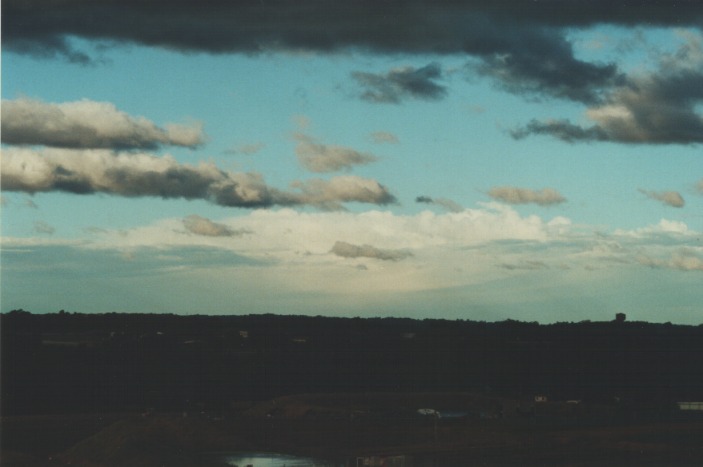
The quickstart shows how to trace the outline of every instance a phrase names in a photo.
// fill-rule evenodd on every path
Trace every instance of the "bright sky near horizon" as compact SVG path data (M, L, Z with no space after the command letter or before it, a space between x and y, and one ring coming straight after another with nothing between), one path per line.
M349 1L173 1L66 0L62 2L5 0L2 4L2 193L1 310L234 314L264 313L556 322L611 319L620 311L635 320L703 324L703 8L695 2L628 1L623 8L604 1Z

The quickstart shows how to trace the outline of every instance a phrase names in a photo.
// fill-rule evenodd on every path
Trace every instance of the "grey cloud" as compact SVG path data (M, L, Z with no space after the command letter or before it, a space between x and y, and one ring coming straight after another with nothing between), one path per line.
M527 260L517 263L503 263L498 266L508 270L540 270L547 269L550 267L542 261L532 260Z
M523 0L409 0L333 2L322 0L271 0L260 2L245 0L182 0L165 3L159 0L73 0L58 2L47 0L6 0L3 4L2 26L4 47L15 52L42 57L62 57L78 63L91 61L86 53L74 49L67 37L160 47L184 52L233 53L254 53L273 50L304 50L331 52L351 49L380 53L435 54L466 54L479 59L475 71L492 77L505 88L519 92L528 91L587 102L599 99L599 87L610 85L618 76L615 66L590 63L577 59L564 35L568 28L589 26L597 24L684 26L702 27L703 12L696 2L664 2L660 0L632 0L614 3L610 0L530 2L527 8ZM444 89L433 81L435 71L430 65L419 74L380 75L358 74L359 78L368 86L367 99L393 103L409 93L432 98L442 97Z
M557 190L550 188L545 188L540 190L536 190L507 186L502 187L494 187L489 190L487 194L494 199L500 201L511 204L525 204L532 203L544 206L558 204L567 201Z
M395 144L399 143L398 137L392 133L383 131L379 131L371 134L371 138L373 142L381 144L386 143L391 144Z
M194 148L204 143L204 137L201 127L197 125L190 126L169 124L162 128L143 117L134 117L118 110L112 103L84 100L57 104L22 98L15 100L2 100L2 143L17 145L41 145L68 148L152 149L164 145L174 145Z
M606 0L555 2L551 1L533 2L527 8L523 0L432 0L411 0L335 2L320 0L269 0L261 3L244 0L178 0L165 4L159 0L74 0L59 2L48 0L5 0L3 4L2 26L3 44L16 51L41 55L61 54L81 61L64 38L72 36L155 46L184 51L204 51L213 53L254 52L267 48L280 48L331 51L343 48L356 47L384 52L453 53L476 49L480 38L485 42L500 42L505 31L527 26L538 28L585 26L602 23L632 25L638 24L686 26L701 26L703 15L697 1L663 2L659 0L632 0L616 3Z
M511 130L510 135L515 139L522 139L532 135L545 135L552 136L566 142L572 143L579 141L605 141L609 140L609 136L603 129L598 126L593 126L586 128L581 127L572 123L567 120L562 120L542 122L533 119L527 125Z
M407 97L431 100L437 100L443 98L446 94L446 88L434 82L442 77L441 67L436 62L420 68L408 67L394 69L383 75L363 72L353 72L352 76L364 89L360 97L368 101L378 103L398 103Z
M34 222L34 230L38 233L46 234L51 235L55 232L55 228L47 223L43 221L38 221Z
M648 190L640 189L637 191L639 191L649 198L659 201L666 205L673 207L680 208L685 205L685 201L681 195L681 194L675 191L666 191L660 192Z
M343 209L342 202L355 202L385 205L398 203L395 196L390 193L387 188L375 180L352 176L338 176L328 180L315 179L304 182L297 182L292 185L301 192L297 198L301 204L309 204L327 210L336 210Z
M0 183L4 191L19 191L29 193L61 191L79 194L103 193L129 197L150 196L168 198L203 199L223 206L253 208L264 208L278 205L283 206L312 205L327 209L342 209L345 202L384 204L395 202L395 198L380 184L374 180L355 177L337 177L330 180L314 180L296 183L297 192L286 192L268 186L260 174L227 172L210 163L201 163L196 166L179 163L170 156L159 157L142 153L117 153L105 150L81 150L45 149L41 151L13 147L4 149L0 174Z
M386 249L381 249L368 245L356 245L341 241L337 241L332 248L330 252L338 256L346 258L357 258L362 257L371 258L388 261L398 261L412 256L412 253L404 250Z
M339 146L327 145L316 142L313 138L303 134L296 134L295 138L298 142L296 149L296 154L300 163L310 171L320 173L351 169L354 165L363 165L376 161L377 157L371 154L361 152L348 148Z
M418 196L415 201L418 203L429 204L433 204L438 205L444 208L450 212L460 212L464 211L464 207L457 203L452 200L444 198L434 198L427 196Z
M196 215L190 215L183 219L183 226L190 232L199 235L215 237L226 237L239 236L250 232L245 230L238 230L232 229L223 224L214 222L206 218Z
M703 50L700 42L692 38L672 56L661 57L659 72L627 78L626 82L610 91L599 105L588 108L586 115L596 124L585 128L565 120L542 122L534 120L524 127L513 130L510 134L517 139L536 134L549 135L568 142L583 141L608 141L635 144L692 144L703 143L703 116L697 108L703 101Z

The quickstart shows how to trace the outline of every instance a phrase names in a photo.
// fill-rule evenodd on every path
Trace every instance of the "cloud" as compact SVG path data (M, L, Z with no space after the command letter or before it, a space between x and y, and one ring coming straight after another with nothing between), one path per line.
M171 156L158 157L144 153L118 153L106 150L83 150L47 149L39 151L13 147L4 149L0 174L3 190L31 193L57 191L79 194L103 193L128 197L150 196L168 198L203 199L222 206L252 208L263 208L277 205L282 206L312 205L328 209L342 209L345 202L357 202L379 204L387 204L395 202L393 195L375 180L356 177L338 177L327 180L316 179L293 184L298 192L283 191L268 186L261 175L256 173L235 173L221 170L213 164L201 162L197 166L179 163Z
M513 130L511 134L516 140L531 135L549 135L567 142L586 141L608 141L631 144L692 144L703 143L703 118L698 107L703 101L703 89L700 84L703 80L703 47L699 36L688 35L685 42L675 54L659 57L659 71L627 77L624 82L610 90L600 103L587 109L585 116L595 124L588 126L576 125L567 120L545 121L533 120L525 126Z
M395 144L399 143L398 137L392 133L383 131L379 131L371 134L371 138L373 142L380 144L386 143L389 144Z
M199 235L214 237L225 237L240 236L250 231L245 230L235 230L223 224L217 223L203 217L196 215L191 215L183 219L183 226L190 232Z
M298 143L296 147L296 154L300 163L307 169L313 172L321 173L326 172L332 172L351 169L354 165L362 165L377 161L377 157L371 154L361 152L345 147L321 144L317 142L312 138L306 135L298 133L294 136Z
M599 102L604 89L620 81L621 77L615 65L588 62L577 58L566 35L572 30L596 25L702 27L703 12L696 2L663 2L659 0L631 0L615 5L606 0L583 2L531 2L527 9L524 1L446 0L431 1L413 0L330 2L315 0L254 2L242 0L184 0L165 6L162 1L122 2L111 0L56 2L48 0L6 0L3 4L2 24L4 49L41 58L61 57L77 63L89 63L91 59L86 52L76 49L71 38L114 44L137 44L184 52L231 53L262 53L272 51L312 51L326 53L357 51L388 54L443 55L466 55L474 58L472 70L495 80L501 87L514 92L528 92L591 103ZM356 77L366 89L365 97L375 102L396 102L408 96L441 98L445 89L432 80L439 77L439 68L432 64L422 68L401 70L382 75L360 72ZM110 18L96 22L95 18Z
M501 187L494 187L489 190L487 194L492 198L496 200L511 204L525 204L532 203L545 206L563 203L567 200L557 191L551 188L545 188L540 190L536 190L506 186Z
M187 125L167 124L163 129L144 117L134 117L117 109L112 103L87 100L54 104L30 99L23 98L15 100L2 100L2 143L17 145L40 145L67 148L132 149L155 149L163 145L172 145L194 148L204 143L205 138L200 125Z
M43 221L38 221L34 222L34 229L37 233L44 234L52 235L55 231L55 228L47 223Z
M446 94L446 88L435 82L443 76L440 64L432 63L421 68L407 67L393 69L384 75L362 72L353 72L352 76L364 90L361 95L362 99L377 103L399 103L404 99L409 97L430 100L437 100L443 98Z
M327 210L336 210L343 209L342 202L358 202L385 205L398 203L395 196L390 193L388 189L375 180L354 176L338 176L328 180L314 179L303 182L295 182L292 186L302 192L298 198L301 204L309 204Z
M662 268L673 269L683 271L703 271L703 257L690 248L681 248L673 254L667 259L662 259L654 258L644 255L638 256L638 261L643 265L655 268Z
M387 261L397 261L412 256L412 253L402 250L381 249L368 245L364 245L360 246L341 241L337 241L332 248L330 252L338 256L346 258L357 258L361 257L377 259Z
M240 154L247 155L252 155L257 153L261 151L265 146L265 144L261 142L257 142L259 143L245 144L231 148L225 151L225 153L230 154L236 155Z
M664 204L673 207L680 208L685 205L685 201L682 196L678 192L674 191L665 191L661 192L639 189L639 191L649 198L660 201Z
M431 204L435 204L443 207L450 212L460 212L464 210L463 206L449 199L443 198L432 198L428 196L418 196L415 201L418 203Z

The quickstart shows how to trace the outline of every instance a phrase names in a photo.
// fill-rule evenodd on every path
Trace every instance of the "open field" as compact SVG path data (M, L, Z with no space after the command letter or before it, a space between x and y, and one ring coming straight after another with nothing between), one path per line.
M115 466L212 466L204 454L214 452L261 451L290 453L340 461L361 456L405 455L415 459L415 465L550 466L694 466L703 463L703 420L593 426L554 426L549 420L512 418L494 419L469 418L436 420L412 414L408 409L412 405L446 402L456 408L474 409L494 407L496 400L468 394L387 394L368 395L312 395L284 397L221 413L83 414L8 417L3 419L2 466L49 466L80 465L88 467Z

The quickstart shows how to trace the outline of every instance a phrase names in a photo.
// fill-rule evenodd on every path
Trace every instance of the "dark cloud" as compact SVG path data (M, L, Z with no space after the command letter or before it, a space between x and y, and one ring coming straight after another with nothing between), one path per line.
M446 88L434 82L442 77L441 67L436 62L420 68L408 67L394 69L385 74L377 74L362 72L353 72L352 76L364 89L360 97L368 101L378 103L398 103L408 97L430 100L442 99L446 94Z
M29 193L61 191L79 194L105 193L129 197L151 196L166 198L202 199L224 206L254 208L263 208L277 205L282 206L313 205L325 209L343 209L343 202L357 202L383 205L395 202L393 195L375 180L356 177L335 177L329 180L312 180L294 183L295 191L283 191L268 186L260 174L252 173L235 173L224 171L210 163L201 163L196 166L179 163L170 156L159 157L141 153L116 153L105 150L74 150L46 149L42 151L11 147L3 151L0 183L4 191L19 191Z
M114 44L138 44L188 52L229 53L255 53L274 50L305 50L332 52L351 49L377 53L444 54L464 54L476 57L475 71L492 77L503 87L514 92L529 92L593 103L600 98L601 89L620 79L616 67L611 64L594 64L577 59L564 35L568 28L604 24L662 26L703 26L703 9L694 1L631 0L620 2L609 0L574 1L548 0L527 3L523 0L363 0L344 2L321 0L177 0L166 3L159 0L7 0L3 4L2 25L3 47L14 52L43 57L61 57L76 63L88 63L92 60L86 53L75 49L68 38L75 37ZM435 64L423 68L393 71L385 75L357 72L356 77L366 89L363 97L376 102L397 102L404 97L441 98L446 90L435 82L442 72Z
M685 201L681 195L681 194L675 191L665 191L661 192L641 189L638 190L649 198L659 201L666 205L673 207L680 208L685 205Z
M214 222L206 218L196 215L191 215L183 219L183 226L190 232L199 235L215 237L226 237L241 236L250 232L246 230L239 230L233 229L223 224Z
M357 258L361 257L370 258L388 261L398 261L412 256L412 253L404 250L388 249L381 249L368 245L356 245L341 241L337 241L332 248L330 252L338 256L346 258Z
M661 57L658 72L629 77L625 83L610 90L601 103L588 109L585 115L596 124L585 127L576 125L566 120L541 122L534 120L525 126L512 131L511 135L517 139L532 135L549 135L568 142L585 141L608 141L635 144L694 144L703 142L703 118L698 107L703 101L703 47L699 39L691 37L675 54Z
M476 51L478 42L496 42L508 30L519 30L524 24L536 28L586 26L599 23L692 26L701 27L703 15L699 3L692 1L630 0L626 1L592 0L587 2L550 0L526 3L522 0L409 0L333 2L322 0L268 0L260 2L245 0L177 0L166 3L159 0L4 0L2 20L3 45L27 53L73 55L64 38L72 36L155 46L184 51L205 51L213 53L254 52L271 47L328 51L352 47L388 52L451 53Z
M563 141L571 143L579 141L608 141L610 138L604 129L598 126L593 126L585 128L574 124L567 120L554 120L543 122L533 119L527 125L511 130L510 135L515 139L522 139L532 135L547 135L555 137Z
M544 206L558 204L565 202L566 200L556 189L548 188L537 190L507 186L501 187L494 187L489 190L487 194L494 199L500 201L511 204L527 204L531 203Z
M2 142L7 144L22 145L40 145L69 148L149 149L155 149L162 145L175 145L193 148L202 144L205 138L200 125L189 126L169 124L162 128L143 117L133 117L119 110L111 103L86 100L56 104L23 98L15 100L2 100Z
M465 209L461 205L457 203L452 200L444 198L434 198L427 196L419 196L414 200L418 203L429 204L433 204L438 205L444 208L450 212L461 212Z
M361 165L368 164L377 160L377 157L371 154L359 152L353 149L339 146L321 144L309 136L300 133L293 136L298 142L296 149L296 154L300 163L307 169L313 172L321 173L332 172L351 169L354 165Z

